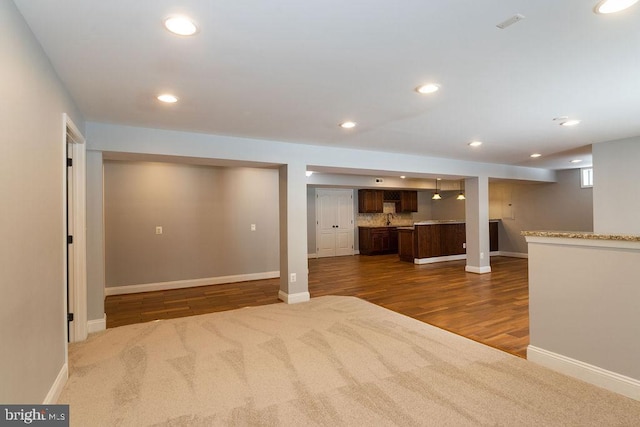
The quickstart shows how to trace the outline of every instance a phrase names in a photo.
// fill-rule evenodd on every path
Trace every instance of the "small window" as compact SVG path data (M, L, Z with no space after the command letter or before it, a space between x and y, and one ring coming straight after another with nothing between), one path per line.
M582 168L581 171L581 188L589 188L593 187L593 168Z

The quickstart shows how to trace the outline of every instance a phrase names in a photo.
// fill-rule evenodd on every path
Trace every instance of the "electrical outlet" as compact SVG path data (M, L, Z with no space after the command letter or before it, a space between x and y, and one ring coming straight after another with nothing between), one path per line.
M481 252L480 255L480 259L484 259L484 252Z
M290 276L290 282L292 283L296 282L297 278L296 273L291 273Z
M251 224L251 225L250 227L251 231L256 231L256 224Z
M163 230L162 226L156 226L155 230L155 234L158 235L159 235L163 234Z
M462 248L465 249L466 249L466 242L462 244Z

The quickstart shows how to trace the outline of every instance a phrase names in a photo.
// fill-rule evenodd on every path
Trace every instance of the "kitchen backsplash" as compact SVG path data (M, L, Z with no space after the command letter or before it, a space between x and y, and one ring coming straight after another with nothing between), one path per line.
M358 213L357 218L357 226L386 226L388 218L391 222L390 226L412 226L414 222L412 213Z

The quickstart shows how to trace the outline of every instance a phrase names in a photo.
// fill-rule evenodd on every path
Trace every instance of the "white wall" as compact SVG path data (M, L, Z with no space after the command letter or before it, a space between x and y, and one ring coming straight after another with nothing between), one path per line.
M594 232L601 234L631 234L640 235L640 186L638 182L638 175L640 156L640 136L629 139L593 144L594 182L593 194L594 202Z
M0 301L0 403L39 403L45 400L59 374L64 373L66 358L65 271L64 267L66 246L64 224L64 134L63 113L68 113L81 131L84 127L83 120L38 43L12 1L0 1L0 91L2 95L0 161L0 286L2 294Z

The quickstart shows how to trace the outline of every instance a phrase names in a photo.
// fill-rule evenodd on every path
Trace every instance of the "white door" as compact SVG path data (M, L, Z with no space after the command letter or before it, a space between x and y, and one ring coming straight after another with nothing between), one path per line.
M316 253L317 257L323 257L353 255L354 222L353 213L353 190L333 189L316 189L316 217L317 223L316 246Z

